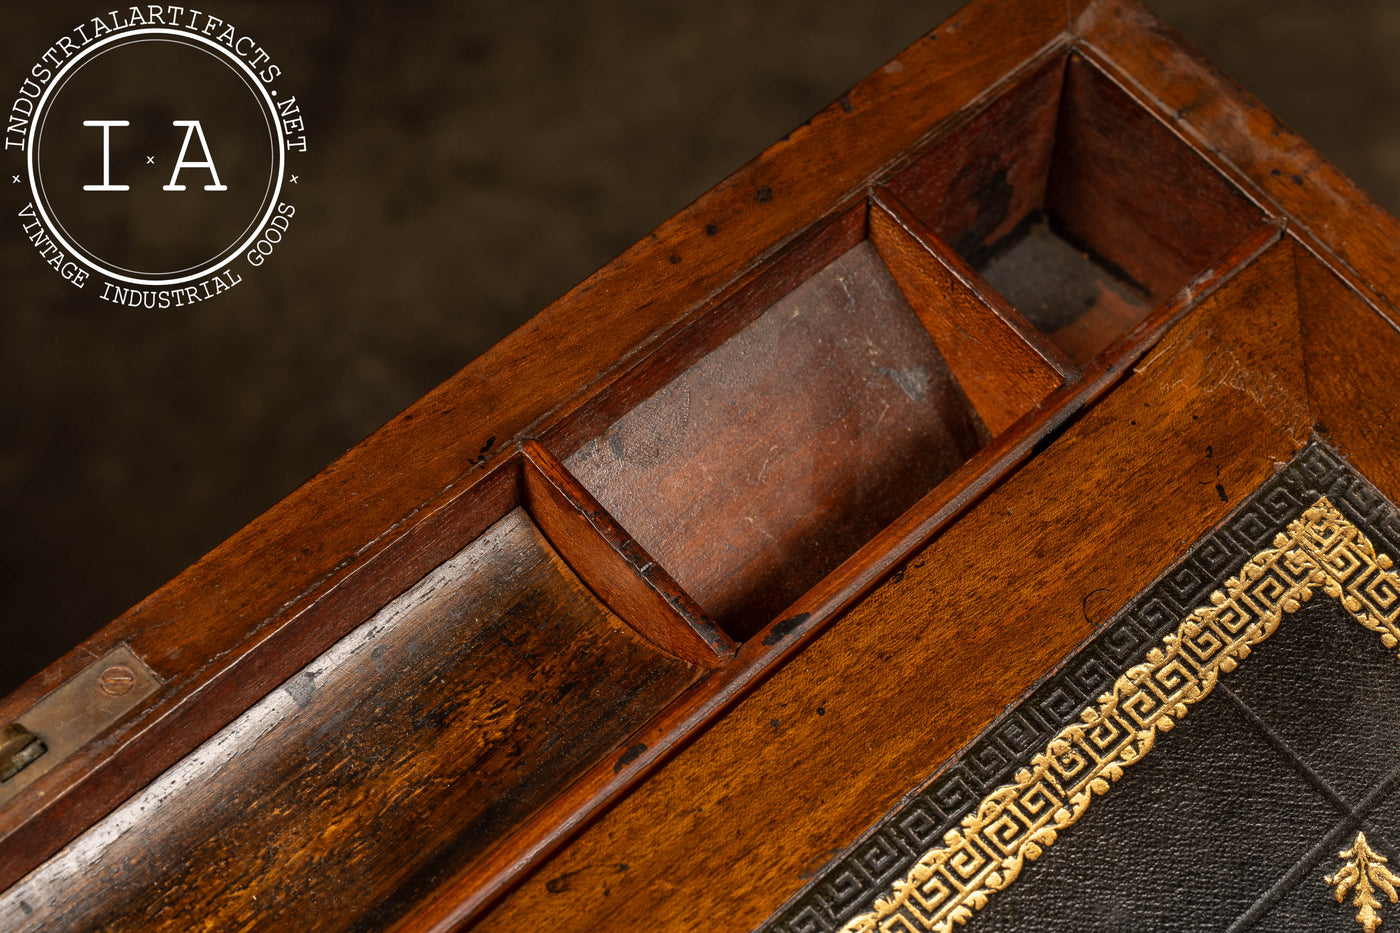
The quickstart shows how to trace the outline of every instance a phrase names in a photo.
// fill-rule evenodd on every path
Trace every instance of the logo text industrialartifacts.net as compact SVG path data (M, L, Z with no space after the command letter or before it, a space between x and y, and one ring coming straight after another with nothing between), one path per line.
M46 263L72 285L113 303L131 307L178 308L211 298L241 283L243 272L262 266L284 241L297 211L289 199L308 145L298 99L279 82L283 70L256 38L208 12L174 5L142 5L107 12L76 25L47 48L23 77L8 114L3 149L21 231Z

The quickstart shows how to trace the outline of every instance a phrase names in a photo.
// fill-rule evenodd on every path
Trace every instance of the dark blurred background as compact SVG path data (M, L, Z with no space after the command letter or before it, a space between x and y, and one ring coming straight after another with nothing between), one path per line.
M263 43L305 111L310 148L297 190L294 233L263 269L217 300L170 312L123 309L77 291L43 266L13 219L0 234L0 275L5 301L0 323L0 598L3 611L0 693L8 691L185 567L422 394L953 12L958 0L752 0L703 3L593 2L267 3L220 2L210 10ZM1393 0L1156 0L1157 12L1393 212L1400 207L1400 6ZM11 95L31 63L60 35L107 6L52 0L8 6L0 43L0 89Z

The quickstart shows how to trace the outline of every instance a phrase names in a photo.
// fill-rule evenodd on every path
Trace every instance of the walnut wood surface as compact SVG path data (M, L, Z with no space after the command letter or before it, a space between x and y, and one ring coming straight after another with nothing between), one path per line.
M737 639L750 636L951 472L982 445L981 427L939 353L870 244L861 243L840 256L567 459L566 464L631 534Z
M1323 252L1356 287L1362 289L1386 316L1396 320L1395 296L1400 294L1400 262L1393 245L1400 240L1400 221L1384 210L1256 99L1221 72L1166 24L1135 0L1069 0L1070 27L1085 55L1110 61L1136 91L1146 96L1174 127L1247 192L1289 217L1301 239Z
M1318 431L1341 450L1359 470L1392 500L1400 499L1400 389L1395 375L1400 355L1400 330L1314 255L1300 247L1298 251L1298 281L1302 337L1313 415Z
M236 925L263 916L407 930L448 929L479 920L481 929L749 928L1069 651L1318 428L1389 495L1400 491L1400 464L1392 453L1398 225L1145 11L1125 0L979 0L681 213L170 584L1 702L0 717L12 718L107 647L126 641L165 681L158 696L0 812L0 885L10 885L87 827L93 833L0 898L0 918L56 928ZM1149 296L1142 305L1081 322L1084 335L1040 334L978 274L1039 209ZM518 567L443 583L444 600L404 629L428 633L433 667L359 668L306 694L291 677L420 581L440 580L451 556L493 540L503 515L516 524ZM913 367L866 361L878 377L843 381L826 367L864 334L877 356L907 346L938 385L943 438L909 460L863 420L905 391L892 375ZM162 803L137 821L114 807L231 721L232 765L200 773L197 755L176 765ZM884 282L874 311L820 276L843 257ZM776 309L820 318L798 340L745 341ZM245 710L311 696L257 741ZM525 661L491 638L507 616L537 631ZM766 443L787 428L781 481L763 486ZM837 515L871 473L890 498ZM493 701L515 698L511 739L494 738ZM743 551L766 533L792 537L777 559ZM654 463L628 464L629 439L652 442ZM677 420L682 386L712 403ZM757 418L748 430L722 413L731 400ZM740 646L707 626L698 605L730 627ZM827 421L803 409L804 392L826 400ZM896 424L922 443L932 438L911 419ZM968 439L973 408L989 430ZM378 696L402 706L381 722Z
M1184 286L1198 271L1252 233L1265 219L1246 198L1164 124L1161 118L1114 84L1112 62L1102 70L1079 54L1066 53L1006 90L966 121L954 124L931 150L889 181L890 192L910 213L992 283L1079 366L1089 362L1154 307Z
M1057 55L1011 87L1004 90L978 112L954 125L936 145L887 183L890 190L909 210L955 251L965 257L979 257L1013 231L1027 215L1044 204L1059 115L1066 59Z
M1151 298L1158 301L1180 289L1199 270L1241 240L1263 221L1257 210L1204 159L1178 139L1156 116L1136 103L1105 75L1077 56L1070 56L1045 199L1048 211L1060 220L1067 232L1144 287Z
M523 462L523 494L527 506L556 549L599 598L645 638L672 656L711 669L735 653L735 645L655 561L630 538L575 478L537 442L526 441Z
M870 218L870 236L925 328L930 331L957 380L992 435L1000 433L1048 397L1070 372L1069 362L1047 341L1036 337L1033 329L1001 297L981 283L980 277L889 193L873 200Z
M131 611L0 702L0 719L11 719L114 643L126 642L165 680L165 688L143 710L45 777L45 793L0 812L0 885L14 880L216 730L378 608L350 599L354 609L318 615L316 605L350 584L385 550L480 479L494 452L611 374L787 239L810 226L882 168L892 151L901 151L1047 44L1058 42L1065 23L1063 8L1002 9L983 5L957 15L936 42L916 44L900 67L880 72L833 105L565 296ZM981 37L1002 32L990 55ZM881 146L856 145L876 137Z
M225 729L183 767L128 804L127 829L88 864L81 839L70 862L60 862L5 895L0 907L6 929L23 929L18 900L26 900L35 929L142 930L165 925L236 929L250 925L322 930L381 927L442 872L471 863L495 837L549 799L578 767L610 750L695 677L694 671L641 641L582 585L521 509L517 508L309 669ZM79 893L63 884L78 864L102 882Z
M843 847L1029 686L1231 508L1214 488L1249 490L1307 439L1310 425L1299 338L1291 243L1280 243L1187 316L1129 378L1081 420L810 646L799 664L787 666L557 856L548 860L476 929L637 929L663 917L667 929L696 929L750 929L803 884L803 874Z

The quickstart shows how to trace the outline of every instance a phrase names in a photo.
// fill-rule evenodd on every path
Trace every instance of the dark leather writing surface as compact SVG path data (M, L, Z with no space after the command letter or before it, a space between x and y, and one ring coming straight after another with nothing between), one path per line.
M1026 930L1357 930L1399 911L1385 889L1391 866L1400 871L1400 728L1400 665L1394 636L1400 593L1389 555L1400 555L1400 519L1395 508L1323 443L1313 441L1023 699L847 852L837 858L762 928L775 931L967 929L971 932ZM1096 755L1094 741L1062 742L1083 722L1085 734L1160 715L1159 701L1171 710L1167 723L1147 727L1124 756ZM1335 883L1357 850L1359 832L1367 857L1339 903ZM1221 637L1252 631L1248 645L1217 668ZM1071 777L1088 773L1084 762L1098 762L1100 782L1076 796ZM1186 679L1201 687L1181 693Z

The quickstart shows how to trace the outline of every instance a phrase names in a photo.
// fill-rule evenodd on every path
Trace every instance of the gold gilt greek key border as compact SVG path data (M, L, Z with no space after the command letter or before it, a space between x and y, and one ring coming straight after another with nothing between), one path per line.
M1391 649L1400 645L1400 574L1394 573L1391 557L1377 553L1369 540L1324 497L1319 499L1219 589L1147 654L1145 662L1129 669L1072 725L1065 728L1010 783L993 791L943 839L944 846L926 852L888 894L876 899L873 910L852 919L842 929L843 933L945 933L969 921L994 893L1013 884L1027 861L1034 861L1086 812L1094 797L1106 794L1129 766L1142 759L1153 747L1158 732L1166 732L1214 687L1220 674L1231 671L1276 630L1284 615L1294 612L1318 591L1339 599L1346 610Z

